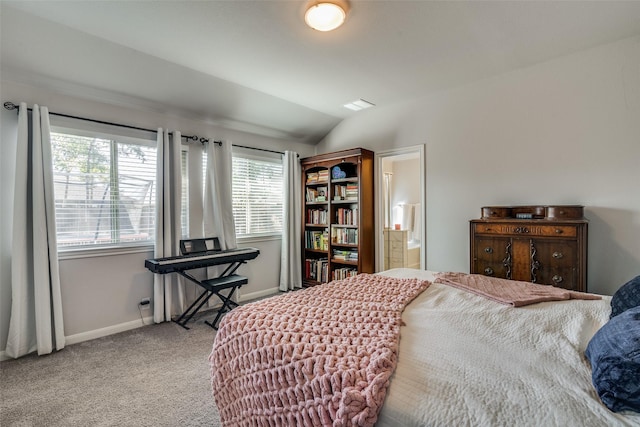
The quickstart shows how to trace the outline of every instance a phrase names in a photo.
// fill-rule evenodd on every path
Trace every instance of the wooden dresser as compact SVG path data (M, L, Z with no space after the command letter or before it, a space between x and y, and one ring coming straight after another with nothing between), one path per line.
M500 207L483 207L481 219L470 220L470 245L471 273L516 280L552 285L571 290L587 292L587 235L588 221L583 217L583 206L502 206Z
M384 243L384 269L408 267L408 230L401 230L383 229Z

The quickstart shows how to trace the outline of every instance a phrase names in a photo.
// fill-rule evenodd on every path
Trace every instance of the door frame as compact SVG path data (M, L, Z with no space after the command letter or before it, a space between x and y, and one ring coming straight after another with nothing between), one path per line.
M382 164L383 159L411 154L419 154L420 174L420 196L421 216L422 220L421 229L420 268L426 270L426 239L427 235L426 208L426 144L412 146L382 151L375 153L375 178L376 182L375 189L376 209L375 219L376 241L375 254L376 262L375 271L380 272L384 267L384 237L383 233L384 225L384 209L383 196L384 180Z

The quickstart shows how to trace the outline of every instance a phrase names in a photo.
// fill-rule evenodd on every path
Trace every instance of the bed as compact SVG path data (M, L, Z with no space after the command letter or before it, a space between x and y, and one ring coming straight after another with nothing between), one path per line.
M257 355L257 348L267 341L264 335L253 335L255 324L266 323L268 329L270 320L255 322L249 320L259 311L261 302L244 306L229 313L223 320L210 357L213 393L224 425L303 425L464 426L525 425L539 426L640 426L640 414L630 411L612 412L601 401L592 383L591 366L583 354L592 337L609 319L611 298L606 296L598 300L570 300L539 303L515 308L445 284L433 283L435 278L432 272L409 269L394 269L378 274L386 278L415 280L416 295L408 297L398 325L391 320L388 327L400 329L399 345L384 345L392 354L385 355L385 362L391 366L391 374L368 375L376 380L374 395L362 394L360 410L376 405L377 396L383 396L373 416L341 417L323 407L337 405L335 400L319 397L310 399L289 390L288 403L268 401L266 390L271 383L302 381L305 377L275 377L274 372L292 359L285 354ZM309 380L319 373L307 356L300 352L299 361ZM311 417L291 414L301 409L306 398L307 404L322 408ZM269 340L290 341L294 335L273 330L269 334ZM256 371L265 367L270 384L259 378ZM255 396L247 397L247 389L259 383ZM273 298L293 298L297 291ZM257 347L249 348L247 342L258 339ZM249 403L239 407L236 402L244 399ZM419 283L428 283L427 289L420 289ZM277 315L290 319L295 314ZM358 361L369 361L367 354ZM357 395L349 405L356 405ZM307 316L312 320L317 313Z

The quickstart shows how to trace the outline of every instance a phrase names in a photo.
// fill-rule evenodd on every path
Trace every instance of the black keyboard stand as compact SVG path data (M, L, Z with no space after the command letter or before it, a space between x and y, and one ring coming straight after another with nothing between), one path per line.
M194 277L185 271L179 270L175 272L204 288L204 290L201 294L185 311L179 318L173 321L186 329L190 329L186 325L191 319L208 301L215 294L223 303L221 308L217 310L217 314L213 322L204 321L216 331L218 323L222 315L233 308L239 305L231 299L237 289L249 281L246 277L233 274L246 261L236 261L229 264L222 274L213 279L199 280ZM226 296L220 292L226 289L230 289Z
M248 278L234 274L238 268L249 260L255 259L261 252L255 248L240 248L218 251L220 250L192 253L186 255L149 259L145 260L145 267L155 274L163 274L176 273L205 289L192 304L174 321L184 328L189 329L186 325L197 312L215 295L221 300L222 306L218 311L214 321L205 323L217 330L218 323L222 315L239 305L232 298L236 290L243 285L248 283ZM187 272L191 270L222 265L227 265L226 269L216 278L200 280ZM221 292L228 289L226 295Z

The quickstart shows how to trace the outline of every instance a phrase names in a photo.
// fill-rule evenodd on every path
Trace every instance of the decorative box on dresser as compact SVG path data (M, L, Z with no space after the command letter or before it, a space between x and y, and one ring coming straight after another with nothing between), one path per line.
M303 261L303 285L312 286L364 272L374 273L374 254L375 248L374 235L373 152L359 148L308 157L301 159L303 197L302 243Z
M483 207L481 219L470 220L471 273L549 285L582 292L587 292L587 235L588 221L583 217L583 206L502 206L498 207Z

